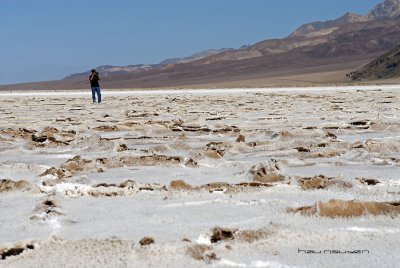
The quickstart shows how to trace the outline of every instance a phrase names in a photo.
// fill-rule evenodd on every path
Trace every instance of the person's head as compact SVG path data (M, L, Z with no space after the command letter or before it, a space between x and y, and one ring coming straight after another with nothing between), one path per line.
M93 74L97 74L96 70L94 69L92 69L91 72Z

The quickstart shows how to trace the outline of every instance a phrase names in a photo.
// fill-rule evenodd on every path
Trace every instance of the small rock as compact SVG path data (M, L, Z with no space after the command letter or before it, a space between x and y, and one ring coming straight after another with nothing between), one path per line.
M155 243L155 240L153 238L149 237L143 237L139 242L141 246L145 246Z
M217 243L218 241L225 240L230 240L234 239L234 231L229 229L217 227L218 228L214 228L213 233L213 234L210 239L211 243Z
M352 144L352 148L357 149L365 148L364 147L364 145L359 141L356 142Z
M37 136L33 134L32 133L31 139L32 137L32 141L36 142L41 143L45 142L47 140L47 136Z
M295 149L299 150L297 151L300 152L310 152L310 149L303 147L296 147Z
M117 149L118 152L127 151L128 150L128 146L125 144L120 144L118 148Z
M332 139L337 139L337 136L334 134L330 132L327 132L326 136L329 137L334 138Z
M367 185L376 185L380 183L380 181L374 178L355 178L361 183Z
M245 136L241 134L240 134L236 140L236 142L245 142Z

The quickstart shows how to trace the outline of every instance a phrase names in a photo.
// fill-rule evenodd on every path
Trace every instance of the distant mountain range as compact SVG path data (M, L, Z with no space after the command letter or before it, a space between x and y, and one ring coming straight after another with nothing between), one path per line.
M165 60L159 64L151 65L133 65L120 67L114 66L102 66L97 68L102 76L102 86L109 88L139 88L162 87L177 87L199 85L216 85L241 81L254 81L274 77L276 82L281 77L327 72L315 81L329 83L346 81L346 72L354 70L400 44L400 0L387 0L374 7L368 14L362 15L348 13L334 20L322 22L315 22L303 25L286 38L265 40L249 46L245 46L239 49L231 49L209 50L185 58ZM88 88L87 81L88 72L69 75L63 80L48 82L23 84L11 86L0 86L0 89L26 89L49 88L53 89ZM334 80L329 74L335 71L341 74Z
M228 51L232 51L235 49L229 48L224 48L220 49L211 49L197 53L191 55L187 57L181 58L174 58L165 60L161 62L160 61L160 65L174 64L183 63L187 63L202 59L210 56L218 54L224 52Z
M147 70L154 69L163 65L167 65L183 63L187 63L202 59L206 57L218 54L227 51L232 51L232 48L224 48L220 49L211 49L193 54L189 56L181 58L175 58L167 59L163 61L158 64L147 65L143 64L123 66L104 65L94 68L101 73L102 77L106 77L116 75L131 74L136 73ZM73 74L66 77L63 79L73 79L86 77L90 71L89 70L84 72Z

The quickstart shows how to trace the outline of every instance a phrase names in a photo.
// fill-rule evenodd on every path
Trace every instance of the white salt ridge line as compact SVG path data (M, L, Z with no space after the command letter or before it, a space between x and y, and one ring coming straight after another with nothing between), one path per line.
M400 186L400 180L395 180L391 179L387 181L380 181L382 182L376 185L377 186L383 187L394 186Z
M51 230L51 234L54 235L58 234L59 230L61 227L61 225L59 219L54 217L50 218L46 218L47 214L44 212L40 213L34 215L41 219L42 219L47 223Z
M211 245L211 242L210 237L202 234L198 237L199 238L195 240L197 244L204 245Z
M261 267L270 268L298 268L295 266L290 266L282 264L278 262L272 261L264 261L256 260L258 261L253 261L249 264L241 263L236 262L222 258L221 260L212 266L219 266L238 267L250 267L263 268Z
M299 87L265 88L236 88L214 89L190 89L168 90L132 90L126 89L125 91L117 90L113 91L111 88L109 91L103 90L103 96L113 95L158 95L165 94L169 95L182 94L211 94L228 93L232 94L237 93L265 93L288 92L300 92L337 91L345 90L343 91L358 90L396 90L400 87L396 85L384 85L380 86L374 85L372 86L338 86L316 87ZM0 92L0 97L15 96L62 96L69 95L90 96L91 94L90 90L83 92L76 89L71 89L71 91L57 91L51 92L47 91L7 92Z
M72 197L77 197L85 195L88 195L88 192L93 189L93 187L89 185L82 184L64 183L59 183L61 184L57 184L54 186L40 186L40 189L45 192L55 192L53 191Z
M50 154L48 155L52 157L50 158L57 158L55 159L60 158L72 158L76 156L76 154Z
M355 226L351 226L351 227L340 228L340 230L358 232L363 232L382 233L400 233L400 228L380 228L382 229L375 228L359 227ZM335 231L335 229L330 229L331 231Z
M68 148L63 150L58 150L57 153L62 153L75 151L79 151L84 150L89 148L87 145L86 147L73 149Z
M47 180L54 180L58 179L58 176L56 175L48 174L46 175L41 177L41 182L43 182ZM50 192L51 190L48 189L50 188L44 188L47 186L43 186L42 190L46 192ZM41 183L40 186L42 185Z
M241 221L233 222L232 221L232 225L240 225L247 224L263 220L263 221L268 218L263 216L261 217L256 217Z
M212 203L216 203L215 202L214 200L207 200L203 201L198 201L188 202L178 203L174 203L166 205L166 207L175 207L192 206L199 206Z
M242 201L220 199L216 199L214 200L208 200L200 201L186 202L174 203L166 205L166 207L174 207L193 206L199 206L207 204L218 203L228 203L236 205L248 206L255 205L267 204L268 202L267 200L263 199L258 200Z
M121 138L121 139L125 137L131 133L130 131L119 131L121 132L106 133L102 133L100 134L101 138Z
M59 222L58 218L50 218L52 219L48 219L47 222L52 230L52 235L54 235L58 234L59 230L61 227L60 220Z

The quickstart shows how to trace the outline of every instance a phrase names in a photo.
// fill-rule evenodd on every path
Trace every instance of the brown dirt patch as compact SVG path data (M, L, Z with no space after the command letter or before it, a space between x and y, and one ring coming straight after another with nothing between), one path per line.
M323 175L313 177L309 177L298 179L298 183L303 190L308 190L325 189L334 186L342 188L351 188L352 186L351 184L346 182L340 181L334 178L330 178Z
M205 257L207 251L211 250L211 247L206 245L202 245L198 244L190 247L187 250L187 254L193 258L194 259L199 261L204 260L206 259L206 255Z
M248 243L252 243L256 241L264 238L271 234L270 233L264 230L242 230L244 231L239 231L235 236L236 239L244 241Z
M214 159L219 159L223 157L224 153L222 151L218 150L208 150L210 151L206 151L205 154L208 157Z
M32 186L29 183L29 182L23 180L17 181L13 181L9 179L4 179L0 180L0 193L5 192L20 190L27 190L31 189Z
M236 140L236 142L245 142L246 139L244 135L240 134Z
M275 161L270 161L267 165L261 164L252 167L249 172L252 176L253 177L253 181L267 183L281 182L285 179L284 175L280 174L280 169L278 165Z
M94 130L99 131L110 132L114 131L118 131L120 129L116 126L101 126L93 128Z
M69 159L64 163L58 169L54 167L50 168L40 175L41 176L51 175L55 176L60 179L61 179L65 177L71 177L75 174L82 171L97 171L96 165L94 161L90 160L82 159L79 155Z
M358 217L370 215L375 216L383 215L392 216L398 216L400 213L400 202L375 202L353 201L335 200L331 200L325 203L321 201L312 206L309 206L292 209L290 211L295 213L299 213L302 215L318 215L323 217L336 218L344 217L345 218L354 217Z
M182 180L173 180L175 181L171 181L170 186L171 189L178 190L192 190L192 186L184 181Z

